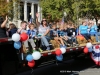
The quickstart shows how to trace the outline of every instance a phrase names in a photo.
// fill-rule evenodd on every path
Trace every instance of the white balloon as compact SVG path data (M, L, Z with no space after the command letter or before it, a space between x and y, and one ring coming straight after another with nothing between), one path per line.
M12 40L16 42L18 42L20 39L20 35L17 33L16 33L12 35Z
M33 59L35 60L39 60L41 57L41 53L37 51L36 51L32 53Z
M62 53L62 54L66 53L66 48L60 48L60 49Z
M86 46L87 48L91 48L92 46L92 44L91 43L87 43Z

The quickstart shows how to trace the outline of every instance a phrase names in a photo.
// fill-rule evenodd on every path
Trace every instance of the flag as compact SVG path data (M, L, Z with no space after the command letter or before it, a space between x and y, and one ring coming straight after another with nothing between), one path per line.
M95 45L94 47L93 45L93 50L90 54L92 59L95 63L95 64L100 66L100 46L99 45ZM98 46L98 47L97 48L97 46Z
M64 17L62 17L61 25L65 24L64 23Z
M29 21L29 24L33 23L32 22L32 16Z

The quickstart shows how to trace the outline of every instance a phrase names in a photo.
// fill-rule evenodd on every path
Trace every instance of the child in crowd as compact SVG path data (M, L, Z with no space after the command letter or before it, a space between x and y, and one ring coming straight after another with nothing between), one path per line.
M27 43L26 41L27 47L28 45L28 41L30 43L32 47L33 51L34 51L36 46L33 39L37 38L36 37L36 33L38 32L34 29L34 27L35 29L34 24L30 23L32 24L29 24L29 31L28 29L27 33L29 36L29 38Z
M27 22L26 21L22 21L21 24L21 28L17 30L17 33L22 34L23 33L27 33L27 29L26 31L27 26ZM27 53L29 51L28 47L29 47L27 43L28 41L27 40L23 42L23 43L25 47L24 53Z
M52 25L52 30L50 32L51 39L55 40L59 43L58 44L62 44L60 45L65 46L63 41L62 38L58 36L58 32L56 26L57 25ZM59 42L59 41L60 41L61 42Z
M12 37L13 34L16 33L17 29L18 28L14 25L16 24L11 23L10 25L9 23L9 28L7 32L8 32L8 36L11 37Z
M59 28L58 33L59 37L61 37L66 45L68 46L72 46L69 44L72 44L72 41L69 40L67 34L68 33L64 30L63 26L59 26L61 27Z
M77 36L76 30L73 25L69 24L68 23L67 34L69 39L73 42L72 46L78 46L78 43L76 39L76 34Z

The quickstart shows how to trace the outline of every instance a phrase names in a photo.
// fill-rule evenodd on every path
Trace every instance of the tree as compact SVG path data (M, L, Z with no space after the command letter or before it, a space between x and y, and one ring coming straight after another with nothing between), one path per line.
M14 15L15 14L17 16L19 12L18 9L19 9L18 6L20 5L18 5L20 2L20 0L9 0L7 3L7 0L0 0L0 15L3 16L7 15L11 18L13 19ZM14 13L14 5L16 7L16 11L17 13ZM14 3L15 3L16 4L14 4Z
M0 15L3 16L10 14L9 11L12 10L13 6L12 7L13 3L12 2L8 2L5 0L0 0Z
M43 16L48 18L49 15L49 18L53 20L62 18L64 10L67 14L67 20L71 20L72 21L77 22L79 18L82 18L87 17L89 19L94 18L98 18L100 15L100 0L40 0L40 4L42 8Z
M65 12L65 8L67 5L66 4L66 0L40 0L40 5L43 9L42 10L44 18L45 17L53 19L51 20L56 20L62 18L63 16L64 10Z

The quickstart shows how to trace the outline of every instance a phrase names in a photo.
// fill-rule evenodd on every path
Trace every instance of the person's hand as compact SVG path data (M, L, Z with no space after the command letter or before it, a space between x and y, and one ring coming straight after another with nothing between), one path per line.
M75 35L72 35L72 37L75 37Z
M8 20L8 16L6 16L6 22Z
M39 17L39 13L36 13L36 17L38 18Z

